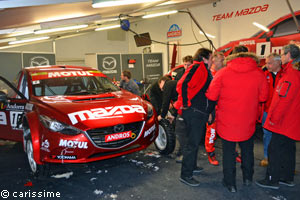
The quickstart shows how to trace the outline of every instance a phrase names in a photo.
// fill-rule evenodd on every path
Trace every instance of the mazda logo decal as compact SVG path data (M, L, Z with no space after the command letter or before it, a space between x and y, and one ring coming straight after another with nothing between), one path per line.
M120 124L115 126L114 127L114 132L119 133L119 132L123 132L124 130L124 125Z
M116 68L117 64L117 62L115 58L113 57L106 57L103 59L102 66L105 70L112 70Z
M41 66L50 65L50 63L48 59L42 56L34 56L36 57L32 57L30 60L30 66Z

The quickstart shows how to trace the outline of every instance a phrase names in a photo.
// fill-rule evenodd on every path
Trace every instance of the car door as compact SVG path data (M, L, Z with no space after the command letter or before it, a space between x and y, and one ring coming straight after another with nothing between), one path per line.
M8 81L4 78L0 76L0 91L4 92L7 97L7 101L0 101L0 139L5 139L15 141L22 141L23 136L22 125L22 118L24 114L26 105L28 101L25 96ZM24 77L22 73L16 81L18 84L18 88L23 90L26 94L26 89L27 85L25 75ZM27 91L28 94L28 88Z

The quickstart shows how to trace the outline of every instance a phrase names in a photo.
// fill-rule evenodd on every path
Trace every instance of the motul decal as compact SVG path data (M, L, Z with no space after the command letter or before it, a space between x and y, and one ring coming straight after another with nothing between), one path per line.
M151 127L146 131L145 130L144 137L146 137L151 133L154 131L155 131L156 127L155 124Z
M131 138L132 134L132 132L130 131L126 131L128 132L116 133L108 135L105 136L105 142L109 142L119 140L130 138Z
M38 84L38 80L53 78L68 77L88 76L105 76L99 71L83 71L80 70L76 71L66 71L48 72L39 72L33 73L31 74L32 80L34 84Z
M60 139L59 146L62 147L74 148L83 149L88 149L87 142L77 141L68 140Z
M139 113L146 114L146 113L143 107L139 105L134 105L128 106L130 105L125 105L123 106L118 106L101 108L97 108L89 110L85 110L72 113L68 114L69 118L72 123L73 124L77 124L79 120L80 121L93 120L97 119L106 118L114 116L121 116L125 114Z

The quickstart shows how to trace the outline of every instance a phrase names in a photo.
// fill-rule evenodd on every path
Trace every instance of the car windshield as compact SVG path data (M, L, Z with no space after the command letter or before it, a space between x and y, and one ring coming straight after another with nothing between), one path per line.
M35 96L46 96L67 95L93 95L100 94L108 92L113 92L121 90L105 77L95 76L73 76L71 77L62 77L58 78L44 79L36 81L33 81L33 91Z

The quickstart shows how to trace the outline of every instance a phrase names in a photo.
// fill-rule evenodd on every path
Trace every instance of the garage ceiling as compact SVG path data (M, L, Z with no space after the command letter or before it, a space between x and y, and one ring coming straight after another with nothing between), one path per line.
M109 19L118 18L120 14L134 16L129 18L131 20L135 20L140 19L142 15L173 10L180 10L199 5L216 2L221 0L157 0L151 3L142 3L138 4L104 8L92 8L92 0L9 0L0 0L0 47L7 46L9 40L17 40L35 37L37 36L31 32L35 31L52 28L82 24L88 24L88 27L78 30L66 31L47 34L51 39L83 33L89 31L94 31L95 28L107 25L112 23ZM21 35L29 31L32 33Z

